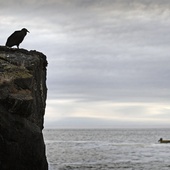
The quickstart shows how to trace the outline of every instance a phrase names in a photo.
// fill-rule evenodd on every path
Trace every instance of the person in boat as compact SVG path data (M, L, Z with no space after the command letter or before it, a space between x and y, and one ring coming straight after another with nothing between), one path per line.
M163 143L170 143L170 140L163 140L163 138L160 138L158 141L158 142Z
M163 140L163 138L161 138L157 141L161 143Z

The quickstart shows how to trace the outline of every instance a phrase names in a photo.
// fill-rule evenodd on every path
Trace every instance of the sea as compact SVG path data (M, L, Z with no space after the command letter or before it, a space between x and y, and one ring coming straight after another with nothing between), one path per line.
M164 139L170 139L170 129L46 129L43 131L46 148L46 153L49 165L49 170L170 170L170 144L161 144L157 141L162 137Z

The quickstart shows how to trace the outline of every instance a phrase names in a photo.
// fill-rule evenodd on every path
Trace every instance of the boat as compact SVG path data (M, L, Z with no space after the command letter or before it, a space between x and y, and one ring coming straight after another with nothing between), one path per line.
M163 140L163 138L160 138L158 141L158 142L163 143L170 143L170 140Z

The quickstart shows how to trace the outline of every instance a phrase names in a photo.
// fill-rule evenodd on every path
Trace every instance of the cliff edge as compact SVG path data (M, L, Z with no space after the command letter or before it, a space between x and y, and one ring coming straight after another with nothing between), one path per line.
M45 153L45 146L43 137L42 132L44 122L44 118L46 102L47 91L46 84L46 71L47 63L46 56L39 52L35 51L29 51L22 49L14 49L0 46L0 170L48 170L48 165Z

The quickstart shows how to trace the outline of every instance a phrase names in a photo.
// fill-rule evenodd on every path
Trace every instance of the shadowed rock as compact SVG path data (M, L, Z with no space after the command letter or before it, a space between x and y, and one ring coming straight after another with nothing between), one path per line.
M7 40L6 45L6 46L11 47L16 45L18 49L21 42L22 42L27 33L28 32L30 32L25 28L23 28L23 29L19 31L15 31L12 35L11 34Z
M22 49L17 49L2 47L0 45L0 170L48 170L48 166L45 153L45 146L43 137L42 132L44 121L44 117L45 111L47 90L46 85L46 67L47 65L46 56L39 52L33 51L29 51Z

